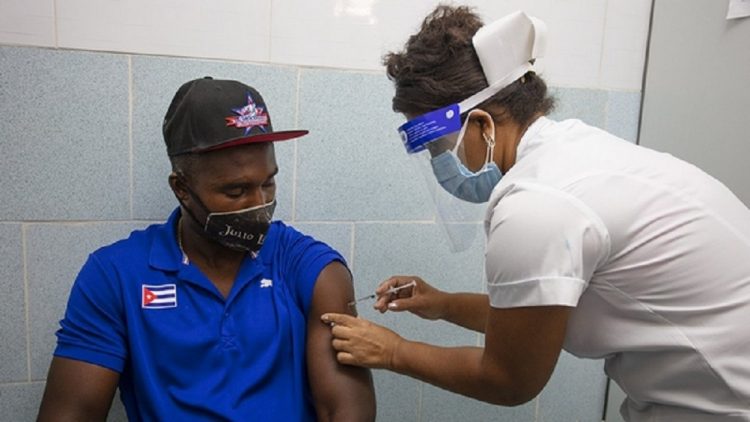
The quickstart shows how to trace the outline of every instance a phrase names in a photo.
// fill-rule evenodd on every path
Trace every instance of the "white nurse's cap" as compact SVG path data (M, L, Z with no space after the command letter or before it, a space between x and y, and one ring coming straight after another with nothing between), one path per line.
M492 96L521 77L529 71L538 71L532 62L543 56L546 45L546 26L543 21L527 15L523 12L518 11L497 20L479 29L472 39L473 44L489 86L459 103L460 112L462 113L474 107Z

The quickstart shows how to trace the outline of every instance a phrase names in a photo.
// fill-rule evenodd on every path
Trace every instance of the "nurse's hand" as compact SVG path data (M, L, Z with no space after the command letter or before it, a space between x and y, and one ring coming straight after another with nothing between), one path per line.
M386 328L366 320L345 314L328 313L321 316L321 320L331 326L331 332L333 336L332 345L335 351L338 362L342 364L359 366L371 368L393 369L393 358L396 350L403 339L396 333Z
M426 319L433 320L443 318L448 294L433 287L419 277L413 276L394 276L380 284L376 291L378 298L373 307L383 313L387 311L408 311ZM390 288L406 285L413 282L416 283L414 287L405 288L391 294L386 293Z

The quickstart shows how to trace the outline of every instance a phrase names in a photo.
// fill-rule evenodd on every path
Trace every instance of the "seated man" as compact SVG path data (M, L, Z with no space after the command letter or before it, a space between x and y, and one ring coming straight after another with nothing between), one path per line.
M353 312L346 304L354 298L351 277L342 257L330 247L271 219L276 202L274 178L278 170L272 142L300 137L308 131L274 131L264 102L257 90L235 81L206 78L187 82L176 93L164 119L163 132L173 170L168 181L180 205L165 224L153 225L90 255L73 286L40 407L39 420L105 420L117 386L130 420L292 421L329 420L354 421L375 420L373 383L369 371L337 364L331 345L330 329L319 321L324 312Z

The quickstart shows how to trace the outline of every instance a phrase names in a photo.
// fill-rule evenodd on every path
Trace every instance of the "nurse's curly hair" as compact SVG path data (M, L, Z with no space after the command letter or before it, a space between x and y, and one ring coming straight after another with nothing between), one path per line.
M481 19L470 7L440 5L425 18L418 33L409 38L402 52L391 52L382 57L389 79L394 82L395 92L391 105L394 111L407 114L418 115L461 101L488 86L479 60L472 43L472 36L484 25ZM488 106L493 106L493 117L498 123L509 117L521 125L528 125L537 113L548 114L554 106L554 99L548 95L546 83L532 71L528 73L478 106L486 110Z

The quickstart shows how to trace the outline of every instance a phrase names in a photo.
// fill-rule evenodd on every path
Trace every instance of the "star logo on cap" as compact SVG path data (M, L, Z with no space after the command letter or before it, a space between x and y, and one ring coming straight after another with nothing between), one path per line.
M266 132L265 126L268 124L268 115L264 108L256 105L249 92L247 95L247 104L242 107L233 109L231 110L238 116L233 116L225 117L227 127L228 126L233 126L237 128L245 128L244 135L248 135L253 127L258 126L261 131Z

